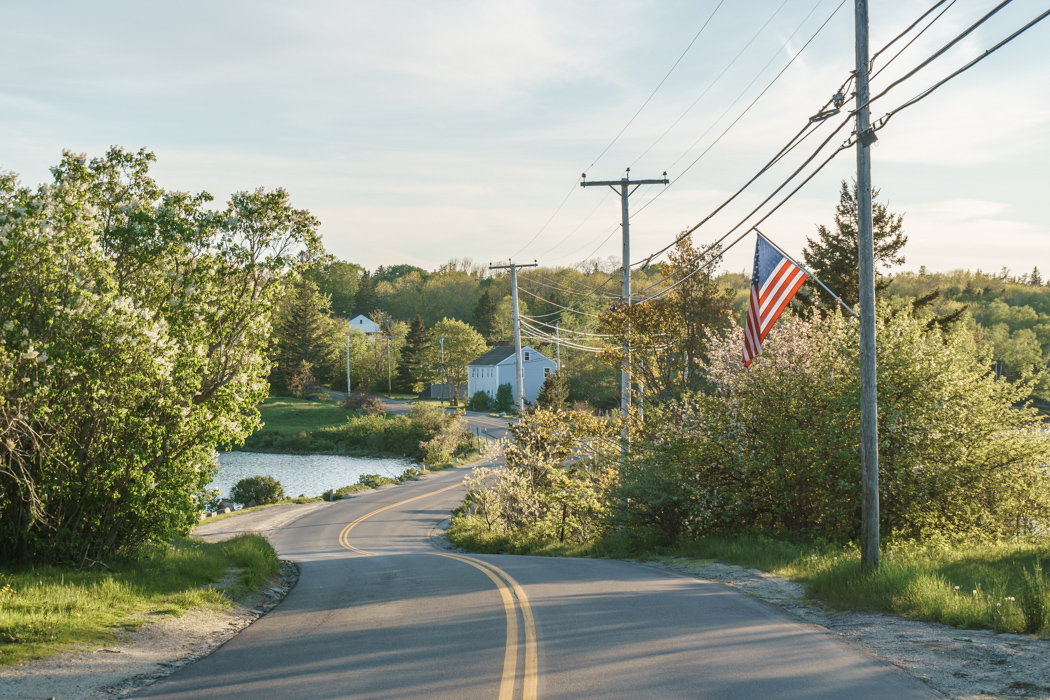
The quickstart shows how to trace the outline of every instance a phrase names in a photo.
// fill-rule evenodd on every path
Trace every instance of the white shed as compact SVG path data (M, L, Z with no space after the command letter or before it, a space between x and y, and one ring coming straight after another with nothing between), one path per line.
M359 314L350 319L348 322L352 329L358 329L368 335L381 333L382 330L376 323L366 316Z
M517 393L517 382L514 353L514 348L508 345L494 347L468 365L468 379L467 400L478 391L482 391L494 399L500 384L510 384L516 401ZM546 376L557 369L557 364L546 356L525 345L522 349L524 384L524 396L528 401L535 403Z

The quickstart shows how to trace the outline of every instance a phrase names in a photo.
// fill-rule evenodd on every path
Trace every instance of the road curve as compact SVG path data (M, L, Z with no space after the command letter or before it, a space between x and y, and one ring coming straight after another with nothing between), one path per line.
M815 626L801 623L774 607L724 586L620 561L462 554L438 549L431 535L462 497L463 470L451 470L426 479L313 508L269 535L280 555L300 564L301 580L280 605L208 657L135 694L140 698L431 698L504 700L542 698L933 698L944 697L912 677ZM238 529L237 517L216 524Z

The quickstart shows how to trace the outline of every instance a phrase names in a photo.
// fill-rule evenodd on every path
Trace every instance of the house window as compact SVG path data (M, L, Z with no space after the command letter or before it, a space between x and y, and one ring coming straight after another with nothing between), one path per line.
M523 358L525 362L530 361L530 351L524 351L523 354Z
M551 368L549 367L545 367L544 369L544 373L545 375L549 375L551 372Z

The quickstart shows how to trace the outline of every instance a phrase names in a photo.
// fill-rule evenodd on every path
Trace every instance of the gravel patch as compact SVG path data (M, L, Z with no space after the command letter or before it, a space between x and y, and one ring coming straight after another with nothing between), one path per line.
M663 557L646 565L725 584L776 605L803 621L825 627L848 643L855 644L925 682L936 690L959 700L976 700L990 697L1009 698L1050 698L1050 641L1027 635L999 634L985 630L961 630L943 624L917 621L880 613L832 611L805 597L802 586L772 574L732 565Z

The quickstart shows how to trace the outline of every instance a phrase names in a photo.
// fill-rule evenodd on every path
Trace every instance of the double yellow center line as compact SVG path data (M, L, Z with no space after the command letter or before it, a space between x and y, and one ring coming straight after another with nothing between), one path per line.
M504 605L507 623L507 635L503 669L498 700L513 700L517 673L518 657L518 620L516 602L521 609L525 641L523 688L523 700L536 700L538 681L538 658L536 628L532 610L524 591L518 582L502 569L482 560L458 554L432 552L433 554L465 563L485 573L497 587ZM348 535L355 526L373 516L389 509L460 487L460 483L405 500L377 509L358 518L346 526L339 535L339 543L345 548L358 554L369 555L375 554L353 546L349 541Z

